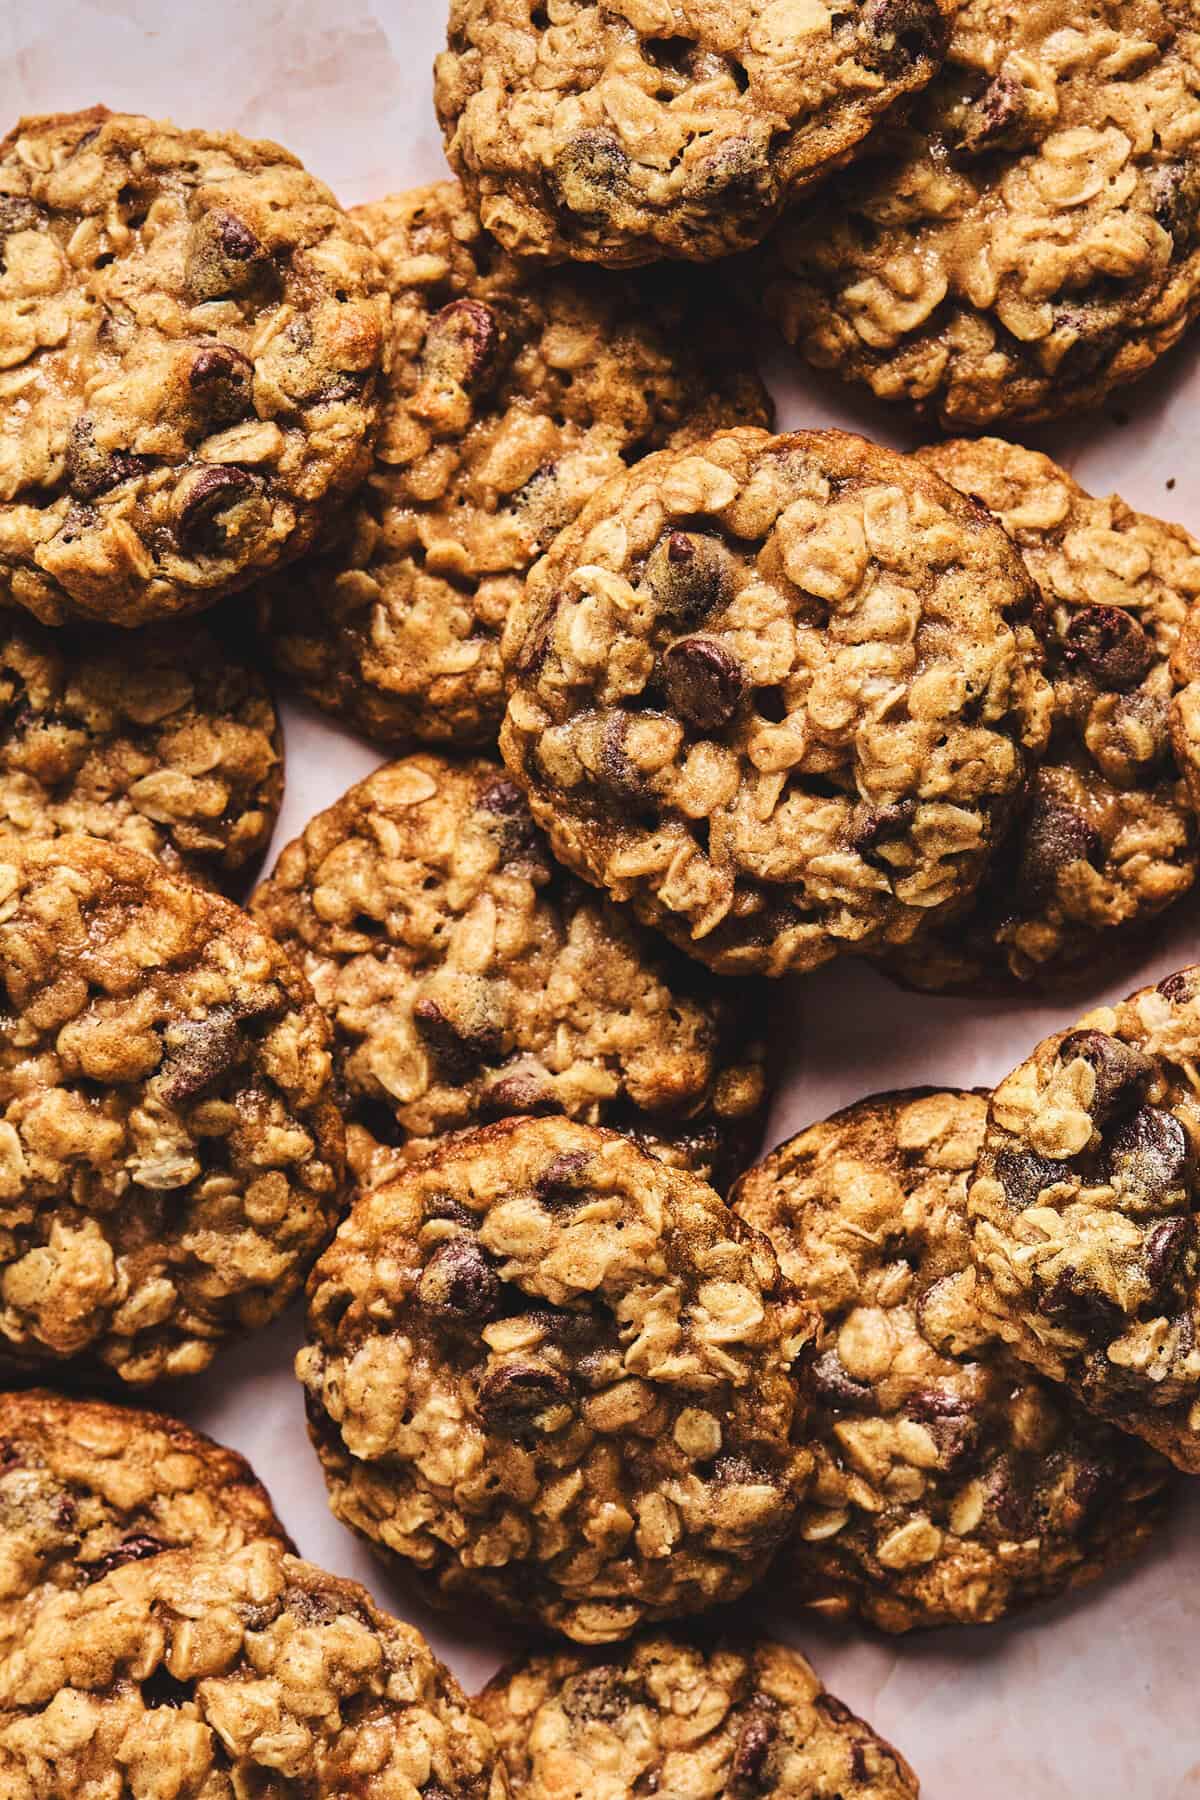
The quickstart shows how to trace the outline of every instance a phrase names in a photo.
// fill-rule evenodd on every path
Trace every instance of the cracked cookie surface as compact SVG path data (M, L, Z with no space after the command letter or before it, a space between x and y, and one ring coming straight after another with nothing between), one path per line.
M1196 1095L1196 1065L1200 1052L1200 969L1179 971L1117 1004L1092 1010L1073 1029L1050 1036L993 1093L985 1142L969 1197L981 1299L1017 1353L1045 1376L1067 1384L1092 1410L1145 1439L1185 1470L1200 1473L1200 1227L1196 1214L1200 1109Z
M144 1800L149 1794L232 1800L251 1794L337 1800L367 1792L381 1800L505 1800L507 1788L488 1728L473 1716L458 1685L416 1630L379 1612L362 1586L333 1576L265 1541L228 1554L176 1550L118 1570L88 1588L27 1604L23 1636L0 1661L0 1788L10 1800Z
M329 547L260 589L263 626L275 657L312 700L380 742L493 743L504 711L499 636L530 565L604 481L647 450L727 424L768 424L772 409L730 310L689 292L686 277L665 269L634 278L593 270L524 269L487 237L458 184L448 182L397 195L353 212L381 259L392 301L391 366L372 471Z
M73 1358L104 1364L125 1382L140 1383L206 1368L223 1339L273 1319L296 1291L336 1220L343 1172L344 1131L333 1103L329 1028L301 974L259 927L234 905L162 870L146 856L80 837L8 850L0 864L0 964L7 1024L0 1054L0 1349L23 1362L44 1363Z
M770 1580L825 1616L858 1614L884 1630L990 1621L1101 1575L1148 1540L1165 1513L1168 1465L1136 1441L1094 1419L1051 1382L1041 1380L1011 1355L978 1305L965 1196L987 1123L987 1096L968 1092L917 1090L866 1099L790 1139L740 1180L731 1201L738 1213L772 1242L784 1274L819 1311L810 1372L815 1475Z
M510 1779L513 1800L559 1800L586 1795L592 1800L633 1800L651 1793L682 1800L917 1800L918 1778L898 1753L824 1687L809 1663L794 1650L768 1641L719 1640L714 1643L657 1633L636 1639L621 1655L572 1651L534 1656L499 1673L474 1704L492 1730Z
M116 1569L178 1547L230 1554L263 1537L291 1547L268 1495L242 1457L169 1416L40 1390L0 1393L0 1642L9 1638L23 1616L21 1604L29 1594L86 1588Z
M357 484L368 468L387 321L379 264L329 192L280 146L97 109L23 119L0 149L0 593L52 626L82 617L127 626L202 608L300 554L313 540L323 509Z
M267 846L283 794L283 744L276 707L258 672L239 658L205 626L191 622L148 627L134 635L82 625L57 633L18 613L8 613L0 630L0 850L7 841L82 833L150 854L165 868L218 888L235 891Z
M390 1182L364 1191L308 1282L308 1346L297 1359L313 1436L338 1518L418 1572L424 1593L439 1604L491 1605L584 1642L613 1641L646 1621L700 1611L745 1592L785 1532L812 1459L790 1443L798 1397L790 1372L809 1326L809 1313L782 1284L772 1251L694 1177L666 1167L615 1134L559 1119L520 1119L457 1136Z
M508 1115L549 1112L619 1128L722 1188L756 1149L766 1090L763 1045L752 1035L753 995L729 992L615 906L559 869L504 767L481 759L454 763L427 752L384 766L311 821L252 899L252 913L302 968L333 1025L352 1163L360 1179L372 1179L372 1167L428 1150L445 1133Z
M484 226L515 254L628 264L670 257L707 261L757 242L787 199L845 160L888 107L927 84L944 55L949 7L932 0L696 0L553 0L544 8L523 0L452 0L447 49L435 66L435 100L451 164L477 196Z
M953 485L987 505L1015 541L1044 600L1041 629L1054 698L1051 742L1009 836L962 919L884 959L885 968L916 989L972 993L1080 978L1139 941L1148 923L1193 885L1197 864L1196 826L1190 793L1200 774L1200 664L1183 629L1200 592L1200 546L1184 529L1135 512L1116 496L1095 499L1046 456L993 438L931 445L916 456Z
M795 209L744 271L744 282L785 334L814 364L867 384L879 398L909 402L953 427L977 429L1009 420L1038 420L1099 403L1112 388L1140 374L1179 338L1200 305L1200 24L1188 0L1103 0L1074 16L1053 5L1011 6L1004 0L969 0L955 15L946 64L906 119L884 124L857 167L837 175L809 205Z
M514 679L500 747L558 856L701 960L728 974L809 969L839 953L904 943L975 889L1008 823L1048 728L1050 700L1031 619L1036 593L1016 550L992 518L918 463L839 431L784 435L743 428L648 458L600 492L533 570L505 636L504 653Z

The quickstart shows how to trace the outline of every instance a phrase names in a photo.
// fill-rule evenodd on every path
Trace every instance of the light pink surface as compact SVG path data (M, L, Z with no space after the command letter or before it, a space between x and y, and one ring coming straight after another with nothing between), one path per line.
M1179 1800L1200 1795L1200 1504L1190 1491L1160 1549L1131 1572L1013 1626L910 1637L896 1644L847 1629L771 1622L812 1656L829 1685L904 1750L921 1775L925 1800ZM281 140L351 203L443 174L430 97L430 66L443 27L443 0L320 3L316 0L1 0L0 118L105 103ZM870 971L848 965L780 988L774 1014L789 1070L771 1116L771 1142L865 1093L917 1083L988 1084L1059 1020L1061 1009L906 998ZM468 1687L480 1686L506 1648L497 1638L457 1630L419 1613L364 1548L329 1516L290 1367L301 1329L295 1314L179 1393L179 1410L251 1457L306 1556L365 1581L386 1606L421 1623ZM1200 465L1195 420L1200 391L1199 336L1097 418L1038 439L1096 493L1116 488L1130 503L1200 530ZM288 709L288 793L277 848L380 758L309 711ZM768 370L784 427L838 423L904 447L904 418L812 381L780 351ZM1200 905L1174 923L1142 967L1120 973L1116 994L1198 956Z

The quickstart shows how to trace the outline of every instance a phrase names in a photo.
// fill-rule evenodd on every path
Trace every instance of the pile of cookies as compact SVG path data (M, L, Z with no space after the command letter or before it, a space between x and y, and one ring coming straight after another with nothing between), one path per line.
M1200 970L1184 970L1047 1038L991 1093L934 1088L867 1097L755 1161L769 1094L765 981L855 955L912 988L980 996L1086 983L1138 948L1200 870L1200 544L1000 436L948 439L905 456L841 431L779 433L738 322L755 305L815 362L959 429L1019 425L1099 400L1170 346L1200 302L1200 17L1173 0L1099 0L1084 22L986 0L454 1L435 97L456 179L347 211L279 146L96 110L23 120L0 147L0 1349L13 1389L0 1397L0 1792L14 1800L417 1800L847 1800L915 1797L908 1763L752 1621L761 1598L890 1631L991 1622L1106 1574L1161 1530L1177 1472L1200 1473ZM526 1648L472 1703L413 1628L300 1556L242 1458L119 1395L204 1370L227 1343L274 1320L304 1289L307 1337L295 1366L332 1510L435 1605L507 1619ZM314 818L251 892L283 796L283 736L261 661L392 758Z

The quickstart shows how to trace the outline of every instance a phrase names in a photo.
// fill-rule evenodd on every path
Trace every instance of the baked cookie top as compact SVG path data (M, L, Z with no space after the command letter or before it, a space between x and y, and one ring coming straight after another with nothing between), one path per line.
M965 1196L986 1125L987 1098L977 1093L923 1090L872 1097L810 1127L780 1147L739 1181L732 1202L742 1218L770 1239L784 1273L820 1313L811 1364L816 1475L771 1575L806 1604L831 1617L857 1613L884 1630L989 1621L1099 1575L1146 1540L1163 1517L1169 1468L1156 1455L1085 1413L1068 1396L1018 1363L997 1336L977 1300Z
M150 1792L230 1800L249 1794L302 1794L324 1800L365 1792L443 1800L505 1800L507 1789L488 1729L472 1714L456 1682L415 1629L378 1611L365 1590L261 1540L231 1554L175 1551L119 1569L92 1586L27 1605L22 1638L0 1661L0 1787L8 1800L52 1800L103 1793L107 1800L141 1800Z
M1190 0L1100 0L1083 11L970 0L956 12L945 66L905 120L899 116L874 137L862 161L789 216L745 273L745 291L759 296L784 333L813 363L868 384L878 397L906 401L949 425L977 429L1009 420L1031 421L1096 404L1115 386L1143 372L1184 331L1200 300L1200 22Z
M948 7L931 0L692 0L559 0L544 8L527 0L451 0L448 48L435 65L435 100L451 163L477 196L485 227L516 254L628 264L670 257L707 261L758 241L784 203L850 154L884 110L929 82L945 52Z
M1048 725L1050 697L1031 620L1036 592L1014 546L986 513L920 464L843 432L768 433L744 428L650 457L605 487L534 568L504 638L514 684L500 743L559 859L637 910L687 951L726 974L810 969L838 953L905 942L974 890L1009 820Z
M644 1621L697 1612L741 1594L762 1571L788 1525L812 1457L790 1445L798 1396L790 1374L810 1319L782 1282L772 1251L693 1176L666 1167L617 1134L553 1118L512 1120L452 1138L390 1182L364 1190L308 1282L308 1345L296 1362L336 1516L422 1574L425 1593L440 1604L492 1605L586 1643L618 1639Z
M1196 827L1187 785L1200 782L1200 691L1180 662L1182 628L1200 593L1200 545L1182 528L1135 512L1116 496L1095 499L1046 456L991 438L931 445L916 454L947 481L990 507L1017 545L1044 601L1040 624L1054 698L1051 743L1006 844L963 918L893 954L884 965L913 987L974 993L1078 976L1114 955L1195 881L1197 857Z
M385 345L387 306L377 261L328 191L279 146L226 133L197 132L99 107L85 112L24 119L0 145L0 364L0 595L52 625L83 617L126 626L201 608L300 554L311 541L324 508L365 475L377 413L376 387Z
M230 1553L261 1537L291 1547L267 1493L243 1458L168 1416L40 1390L0 1393L0 1641L7 1640L22 1617L22 1603L29 1594L86 1588L117 1568L179 1547Z
M148 857L81 837L6 849L0 865L0 967L7 1021L0 1057L0 1350L25 1361L98 1360L131 1384L199 1371L229 1334L263 1324L283 1309L330 1233L340 1198L345 1133L333 1103L329 1028L301 974L258 926L234 905L168 873Z
M165 868L218 888L237 890L269 842L283 794L283 743L275 705L259 673L203 625L191 622L148 627L134 635L84 625L54 632L26 616L9 611L0 624L0 842L81 833L148 853Z
M554 863L519 791L500 765L479 759L454 763L425 752L382 767L311 821L252 899L252 913L303 969L332 1024L352 1161L362 1180L393 1150L422 1153L449 1131L515 1114L556 1113L642 1135L661 1154L724 1186L755 1150L765 1093L764 1049L753 1033L755 996L718 983Z
M764 1641L709 1641L656 1633L637 1638L621 1655L571 1650L531 1657L499 1673L474 1704L493 1732L516 1800L562 1800L565 1795L589 1795L601 1800L635 1800L644 1795L790 1800L917 1800L918 1779L901 1756L825 1688L808 1662L789 1647Z
M276 659L314 701L377 740L466 744L494 743L503 709L499 636L530 565L602 482L648 450L728 424L769 424L773 413L732 309L697 293L681 272L662 270L632 278L590 269L550 272L521 266L486 235L459 185L447 181L358 208L353 215L379 254L392 300L391 371L372 471L327 550L262 589L263 622Z
M1200 1471L1200 1233L1195 1212L1200 1116L1194 1072L1200 1049L1200 969L1185 969L1113 1006L1094 1009L1073 1029L1050 1036L994 1091L985 1143L969 1198L982 1299L1017 1353L1042 1373L1067 1384L1088 1406L1159 1448L1182 1469Z

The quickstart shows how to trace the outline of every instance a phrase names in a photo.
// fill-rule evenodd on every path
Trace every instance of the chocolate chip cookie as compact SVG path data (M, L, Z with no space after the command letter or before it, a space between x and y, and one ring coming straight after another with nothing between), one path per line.
M451 1138L391 1182L364 1190L308 1282L309 1344L296 1363L336 1516L406 1565L436 1604L491 1605L584 1642L613 1641L643 1622L698 1612L741 1594L760 1573L786 1530L812 1459L790 1444L798 1397L790 1374L811 1320L783 1283L771 1249L695 1177L662 1165L617 1134L553 1118L513 1120Z
M228 1335L261 1325L282 1311L333 1227L343 1180L344 1132L333 1102L329 1028L300 972L255 923L231 903L165 871L147 856L81 837L6 849L0 862L0 965L6 1026L0 1051L0 1352L28 1363L83 1359L135 1384L201 1370Z
M262 589L262 618L274 656L313 701L377 740L472 745L494 742L503 710L499 636L530 565L602 482L650 449L727 424L770 424L771 403L748 358L735 310L709 300L673 270L628 277L592 270L533 272L488 239L458 184L448 182L398 195L354 212L382 260L392 299L392 364L373 470L327 549Z
M1185 969L1113 1006L1096 1008L1070 1030L1049 1036L994 1092L983 1150L969 1195L981 1299L1016 1352L1042 1374L1067 1384L1092 1410L1145 1439L1189 1472L1200 1472L1200 1233L1195 1212L1200 1117L1194 1071L1200 1051L1200 969Z
M812 201L794 209L743 272L744 286L810 361L959 428L1048 418L1099 403L1113 388L1143 372L1180 337L1200 306L1200 142L1193 124L1200 101L1200 24L1191 0L1101 0L1082 11L968 0L955 14L945 66L908 114L885 122L856 166L835 176Z
M525 0L452 0L447 50L436 63L435 99L450 162L477 197L484 226L517 254L631 265L667 256L707 261L758 241L783 204L853 152L885 109L929 83L945 52L949 6L932 0L727 0L718 5L642 0L564 0L546 9Z
M866 1099L788 1140L739 1182L732 1202L744 1220L769 1237L785 1275L819 1309L820 1325L812 1349L814 1480L770 1579L828 1617L857 1613L884 1630L989 1621L1097 1577L1144 1543L1164 1516L1169 1468L1156 1454L1095 1419L1012 1357L982 1313L975 1292L965 1194L986 1128L987 1100L983 1094L921 1090Z
M311 543L325 508L364 477L377 420L377 385L386 342L387 303L378 262L328 191L279 146L226 133L200 132L99 107L86 112L23 119L0 146L0 596L53 625L83 618L130 626L203 607L299 555Z
M1014 539L1045 601L1041 628L1054 698L1052 740L1006 843L962 919L888 956L884 965L911 987L969 994L1079 978L1141 941L1148 923L1194 884L1198 835L1188 787L1200 774L1200 663L1188 673L1181 638L1189 612L1200 596L1200 546L1183 529L1134 512L1117 497L1093 498L1048 458L999 439L942 443L916 453L936 473L989 507Z
M918 1780L903 1757L825 1688L808 1662L791 1648L765 1641L702 1641L655 1633L638 1638L617 1661L611 1654L571 1651L535 1656L500 1673L477 1700L475 1709L492 1729L516 1800L566 1800L566 1796L603 1796L603 1800L635 1800L644 1795L737 1800L917 1800Z
M0 1640L8 1639L22 1615L21 1602L30 1594L85 1588L120 1567L179 1547L232 1553L255 1539L268 1538L291 1548L268 1495L242 1457L167 1416L39 1390L0 1393Z
M257 1542L230 1555L178 1550L118 1570L85 1590L55 1595L27 1612L23 1637L0 1661L0 1789L8 1800L54 1800L103 1794L106 1800L146 1800L150 1794L223 1800L254 1794L332 1800L358 1794L427 1800L503 1800L507 1790L489 1730L473 1716L456 1682L416 1630L379 1612L364 1589L288 1554L277 1543Z
M426 752L382 767L311 821L252 899L252 912L306 973L333 1026L352 1163L360 1179L370 1179L374 1166L423 1152L448 1131L516 1114L559 1113L642 1137L659 1154L724 1187L756 1148L765 1092L764 1052L751 1021L763 1017L753 992L731 992L555 865L519 791L499 765L479 759L454 763Z
M1047 732L1051 700L1032 623L1035 589L1012 543L985 512L920 464L842 432L768 433L742 428L648 458L601 491L534 569L504 639L514 684L500 743L559 859L636 910L692 955L725 973L781 973L813 967L839 953L905 943L974 891L1007 826Z
M0 848L9 840L80 833L146 852L166 868L218 888L237 890L269 841L283 797L283 744L275 705L259 674L203 625L191 622L150 627L133 634L83 626L56 632L12 611L0 626Z

